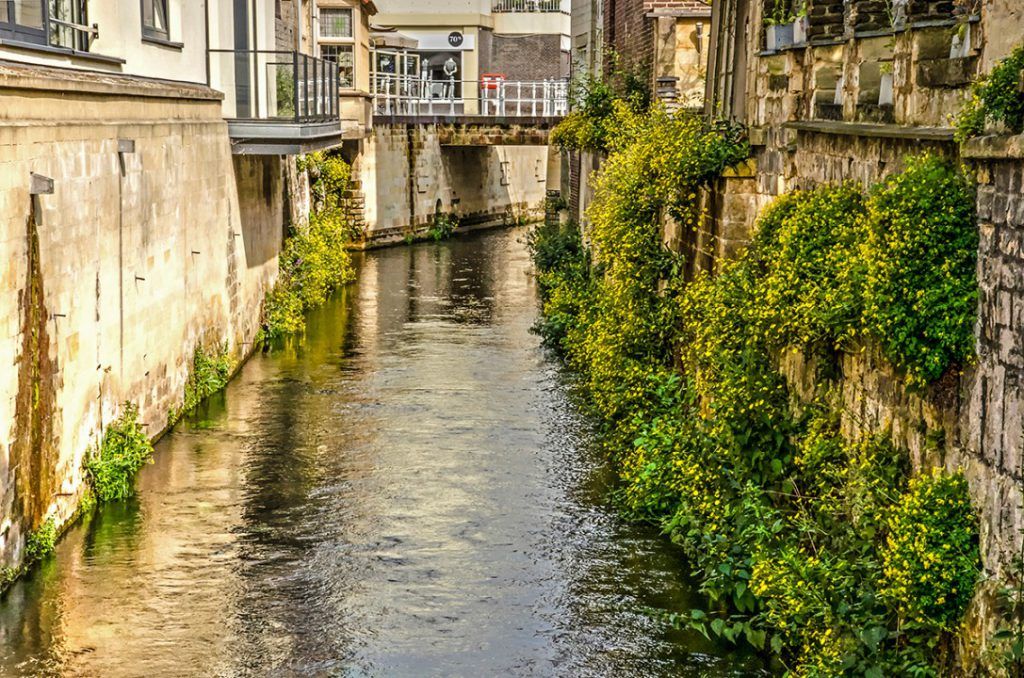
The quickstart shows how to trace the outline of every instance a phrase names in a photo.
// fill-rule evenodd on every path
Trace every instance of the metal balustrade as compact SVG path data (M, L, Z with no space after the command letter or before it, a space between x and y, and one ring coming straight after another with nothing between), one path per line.
M375 73L372 77L372 89L375 115L430 116L445 115L501 117L558 117L566 115L569 105L568 81L560 79L533 81L513 81L486 79L479 81L426 79L422 77Z
M498 13L521 13L544 12L558 12L562 11L562 4L561 0L492 0L492 11Z
M225 93L225 118L241 120L262 120L301 123L338 121L339 117L339 72L335 63L293 51L210 49L209 53L211 85Z

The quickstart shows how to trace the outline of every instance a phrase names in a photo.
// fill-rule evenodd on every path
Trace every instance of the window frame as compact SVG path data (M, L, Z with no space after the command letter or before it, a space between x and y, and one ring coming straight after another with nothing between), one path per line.
M147 40L165 43L170 43L170 0L140 0L140 20L142 36L143 40ZM146 24L146 7L147 3L153 6L157 3L161 3L163 7L163 18L166 28L162 30Z
M355 43L351 41L347 42L321 42L319 45L321 59L335 63L339 70L339 89L356 89L357 68L356 70L357 55L355 48ZM324 48L335 49L341 48L348 50L351 57L351 76L348 84L344 84L340 75L340 66L337 61L324 55Z
M0 39L5 38L28 43L50 46L49 31L49 0L35 0L39 3L42 27L38 29L27 25L14 23L14 0L0 0L7 8L7 21L0 21Z
M321 40L337 40L341 41L348 40L354 40L355 32L355 13L352 7L320 7L318 11L318 38ZM323 32L328 23L324 21L325 14L335 12L348 14L348 35L328 35Z

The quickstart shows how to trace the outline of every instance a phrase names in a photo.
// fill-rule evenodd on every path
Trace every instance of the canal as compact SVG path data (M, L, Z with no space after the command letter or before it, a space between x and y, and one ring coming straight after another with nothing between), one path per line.
M159 442L153 463L141 472L133 501L106 506L63 538L54 557L11 589L0 604L0 674L90 676L549 676L750 676L753 664L713 646L699 635L670 628L659 613L684 610L694 601L681 553L653 530L623 522L609 503L612 474L588 440L587 425L572 405L561 371L530 332L538 307L523 230L506 230L367 254L357 281L311 317L305 341L250 360L227 390Z

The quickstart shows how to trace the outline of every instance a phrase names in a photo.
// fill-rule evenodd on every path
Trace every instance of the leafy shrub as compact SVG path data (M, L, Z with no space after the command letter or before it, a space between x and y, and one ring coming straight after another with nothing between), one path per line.
M978 243L973 190L966 177L935 156L923 156L908 160L906 170L889 178L874 190L868 201L868 239L864 255L867 276L864 292L864 324L878 338L891 360L908 371L911 379L920 383L936 380L948 367L971 360L974 350L973 326L977 311L977 292L976 268Z
M980 79L972 86L970 98L955 120L958 141L962 141L984 133L987 123L1003 123L1011 133L1018 134L1024 132L1024 97L1019 88L1020 78L1024 70L1024 44L1014 49L1008 57L998 63L987 78Z
M124 499L134 494L134 477L138 470L150 459L153 449L149 439L138 419L138 409L133 403L125 403L120 417L108 426L98 449L91 451L85 463L87 475L98 500L104 502Z
M346 246L357 237L347 213L343 194L348 184L349 167L339 156L322 154L308 155L301 167L317 178L312 188L320 208L309 216L308 224L293 228L292 236L287 239L279 259L279 276L275 285L267 294L264 307L263 338L272 340L305 330L305 312L322 304L334 290L354 279L354 272Z
M605 79L586 72L572 80L570 91L571 110L552 131L551 142L564 150L608 151L614 137L618 132L618 116L616 110L619 105L634 114L644 114L651 106L651 93L644 78L621 66L621 60L612 52L606 56L611 63L609 79Z
M185 385L183 401L180 407L172 411L168 422L172 424L184 414L192 411L211 395L220 391L226 386L237 363L229 353L228 347L225 343L214 353L209 353L201 346L197 346L193 355L193 362Z
M699 187L742 153L743 145L727 131L656 112L642 118L617 107L621 122L603 172L598 178L585 249L576 233L544 228L531 239L544 303L542 327L581 373L594 411L600 415L623 482L619 497L632 517L657 523L686 550L710 607L675 616L705 633L771 650L797 675L933 675L946 659L937 649L963 611L959 601L909 622L908 599L892 584L922 576L905 560L882 554L893 535L933 531L924 511L956 531L949 546L959 592L970 598L978 557L962 545L977 539L964 486L910 500L908 456L881 436L846 442L840 435L834 395L826 392L812 405L797 407L776 365L781 348L840 350L859 335L876 333L894 361L924 381L965 357L974 309L970 299L974 272L969 260L972 198L966 182L949 166L930 156L908 161L906 171L866 195L849 184L784 195L759 218L750 248L716 275L681 281L677 258L661 245L660 219L668 212L687 229L697 225ZM947 298L933 310L914 304L941 289ZM937 591L952 592L948 582L937 580Z
M891 602L904 622L946 629L955 628L971 600L979 571L978 521L969 503L967 483L962 474L949 475L936 471L933 475L914 478L888 519L888 536L882 553L883 577L882 596Z

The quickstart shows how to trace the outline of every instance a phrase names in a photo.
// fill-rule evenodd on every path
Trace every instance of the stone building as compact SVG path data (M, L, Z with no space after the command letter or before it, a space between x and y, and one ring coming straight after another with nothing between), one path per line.
M174 0L77 0L0 2L0 279L6 294L0 295L0 360L7 368L0 371L0 568L18 565L27 534L50 519L59 527L73 515L84 487L83 460L127 402L136 403L148 432L155 437L167 426L168 410L179 405L196 347L225 347L238 358L252 350L266 289L274 282L286 223L285 176L293 155L343 143L336 65L314 58L308 49L279 49L276 18L289 0L213 0L203 3Z
M619 69L639 77L654 95L671 108L702 109L705 86L705 71L708 59L712 7L702 0L572 0L572 60L578 66L577 76L587 72L594 74ZM590 175L600 167L601 155L587 152L574 152L569 155L562 192L567 198L570 216L581 224L586 218L586 210L591 197Z
M374 19L378 29L375 33L376 50L372 67L378 87L383 90L396 75L429 81L443 89L454 67L455 95L458 111L472 114L480 112L488 92L484 82L500 79L510 82L538 83L566 78L569 73L569 0L446 0L424 3L419 0L379 0L380 14ZM445 97L446 93L439 90L435 95Z
M706 105L709 117L740 122L748 128L754 157L746 164L731 171L709 193L706 227L679 243L695 267L711 270L747 243L759 210L781 193L829 182L853 181L868 186L898 169L906 156L928 150L968 164L977 174L980 245L978 271L980 293L976 364L967 368L953 389L908 393L900 376L870 346L844 357L841 378L845 434L889 431L896 442L909 450L916 468L939 465L965 470L980 517L983 560L989 574L1003 573L1017 551L1022 523L1019 473L1023 443L1024 324L1017 310L1024 300L1020 254L1024 245L1024 204L1021 193L1024 147L1018 138L1000 137L998 129L961 147L954 142L951 118L965 101L970 84L1024 40L1024 14L1017 0L926 1L814 0L781 8L775 1L715 0ZM986 635L978 632L963 650L969 657L978 652ZM805 377L801 365L789 365L786 372L795 384Z

